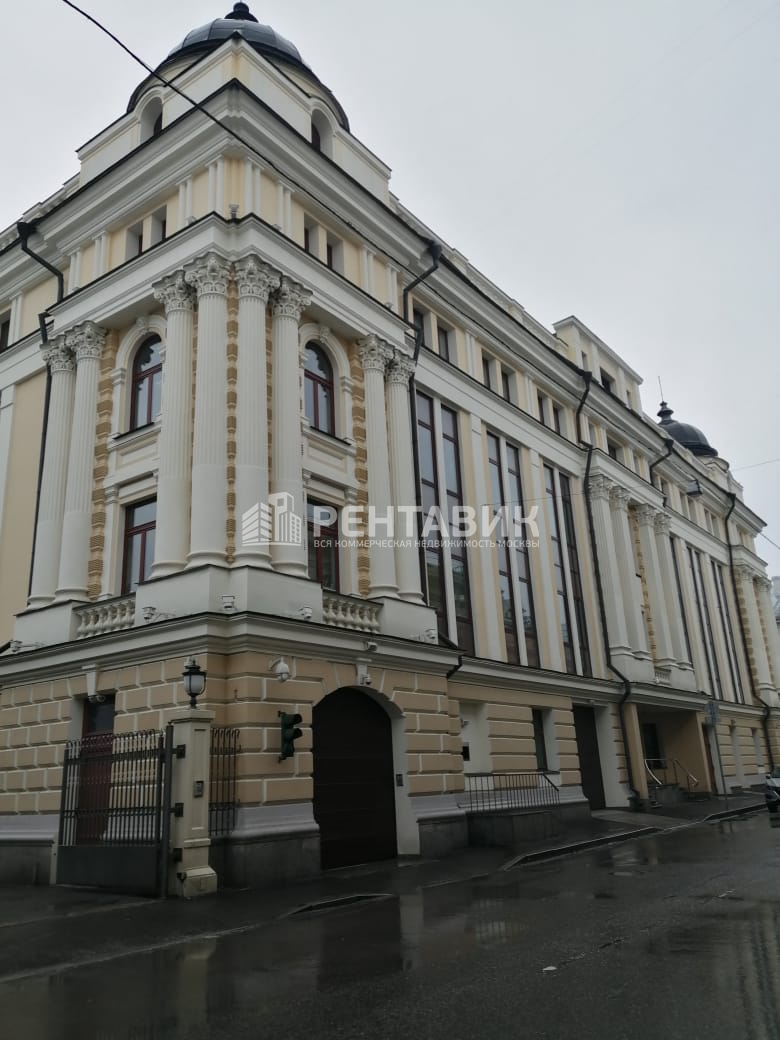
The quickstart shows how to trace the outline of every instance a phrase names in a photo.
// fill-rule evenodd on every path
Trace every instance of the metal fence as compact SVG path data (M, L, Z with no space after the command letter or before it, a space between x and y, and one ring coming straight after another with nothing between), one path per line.
M469 812L480 813L508 810L556 809L560 803L559 789L545 772L515 772L513 773L474 773L465 775L467 803L466 807Z
M239 729L226 727L213 727L211 731L210 760L209 825L209 835L213 837L229 833L235 826L237 803L237 764L240 751L239 738Z

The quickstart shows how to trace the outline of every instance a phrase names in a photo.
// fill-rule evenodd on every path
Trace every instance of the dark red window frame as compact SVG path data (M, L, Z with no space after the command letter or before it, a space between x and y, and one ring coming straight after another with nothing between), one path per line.
M136 352L133 366L131 390L131 410L130 429L134 430L150 424L154 421L153 411L155 392L155 387L161 394L162 370L162 361L146 370L141 367L141 360L146 349L157 346L158 352L162 342L158 336L153 336L144 341ZM139 409L139 399L142 403L143 408Z
M306 364L304 374L306 415L312 428L331 435L335 435L335 395L334 388L333 367L326 353L318 343L309 343L306 348ZM310 352L321 358L330 373L329 377L322 375L318 372L309 368L309 358ZM323 396L328 403L326 418L320 417L321 403ZM311 409L308 392L309 383L312 387L311 402Z
M127 507L125 511L125 527L123 547L123 564L122 595L133 593L138 585L149 578L154 560L154 533L156 529L156 499L150 499ZM139 523L135 520L137 512L150 505L155 505L154 519ZM133 558L132 546L137 539L140 549L137 583L131 569Z

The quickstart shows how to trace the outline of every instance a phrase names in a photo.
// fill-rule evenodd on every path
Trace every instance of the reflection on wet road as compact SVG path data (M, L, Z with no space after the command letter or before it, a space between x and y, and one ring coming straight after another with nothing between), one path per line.
M688 829L559 861L501 872L482 879L430 887L329 910L310 910L255 929L182 942L49 975L30 976L1 984L2 1036L35 1040L191 1040L201 1037L434 1037L443 1036L588 1038L681 1036L780 1038L777 1007L780 994L780 832L770 830L765 815L748 820ZM247 924L251 924L252 896L246 895Z

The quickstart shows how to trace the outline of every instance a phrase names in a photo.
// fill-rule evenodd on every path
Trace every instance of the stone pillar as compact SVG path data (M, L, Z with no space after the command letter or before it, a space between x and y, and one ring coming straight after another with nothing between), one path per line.
M209 864L209 811L210 730L214 712L189 707L177 712L172 718L174 748L183 744L185 751L184 758L174 758L172 766L172 804L182 804L182 816L171 815L171 848L181 852L169 868L168 894L187 898L208 894L217 890L217 876Z
M280 276L255 256L247 256L236 265L236 277L238 285L238 342L236 398L236 454L235 463L236 535L235 564L270 568L271 556L268 542L245 545L242 540L242 516L259 505L267 505L269 494L267 412L266 308L270 292L280 285Z
M601 475L590 477L588 488L590 496L598 558L606 614L609 646L612 652L623 653L629 652L629 646L623 590L620 575L620 567L613 538L610 508L610 494L613 484Z
M155 558L152 576L159 577L182 570L186 565L189 547L191 489L192 383L193 341L193 294L181 271L152 285L155 296L165 307L167 325L165 341L161 406L162 419L159 437L159 466L155 544Z
M302 445L299 346L299 320L312 295L302 285L283 276L279 287L272 297L272 442L271 503L275 508L277 522L291 513L301 519L301 538L297 541L291 536L286 545L281 539L273 544L270 552L274 568L280 572L307 577L306 519L302 480Z
M392 509L384 373L394 353L387 343L372 334L359 342L360 359L364 374L366 427L366 439L369 506L373 506L377 516L382 517L389 515ZM370 595L374 597L397 595L398 591L395 568L395 557L392 549L373 543L370 547ZM377 539L386 537L387 528L380 526L377 530Z
M67 480L75 379L75 361L65 345L65 337L61 334L45 346L43 355L51 374L51 383L43 469L40 492L32 581L29 605L35 607L44 605L54 598L57 587Z
M185 270L186 280L196 287L198 298L198 344L195 387L195 408L192 465L192 496L190 550L188 561L191 565L224 564L226 551L227 481L227 289L231 271L231 265L216 253L211 252L199 258Z
M656 540L655 525L657 510L652 506L640 505L637 510L639 536L645 570L645 577L656 647L656 663L663 668L669 668L676 663L670 627L670 616L664 592L664 586Z
M414 468L409 391L409 381L414 371L414 364L411 358L399 354L388 370L388 427L390 450L391 484L392 501L395 506L415 506ZM396 511L396 536L395 561L399 593L402 599L422 604L419 550L416 544L417 528L416 517L410 513L410 538L406 527L399 527L405 519ZM411 542L407 547L403 542Z
M639 583L636 573L637 569L628 514L629 492L614 484L610 493L610 501L614 550L623 592L623 600L629 646L635 655L649 658L646 635L640 602Z
M672 556L672 547L669 535L670 529L670 517L664 513L656 511L654 521L659 580L664 594L665 609L671 642L671 649L678 667L691 668L693 663L688 660L688 653L685 641L683 617L681 612L680 599Z
M757 590L760 615L765 635L765 644L770 668L770 672L775 689L780 688L780 643L771 595L772 582L762 574L757 580L758 589Z
M62 532L57 597L65 600L87 598L89 552L90 545L94 456L95 450L100 362L107 332L90 321L75 327L66 337L66 344L74 353L76 360L76 375Z
M767 699L774 696L770 669L753 581L756 576L752 569L746 565L740 564L735 567L736 579L745 608L750 658L748 665L753 670L757 683L759 696Z

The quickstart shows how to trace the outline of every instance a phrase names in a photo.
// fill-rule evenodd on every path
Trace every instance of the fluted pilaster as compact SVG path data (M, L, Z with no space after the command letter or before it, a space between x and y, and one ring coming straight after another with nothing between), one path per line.
M677 665L684 668L692 667L685 642L683 618L680 603L680 593L675 573L670 536L670 518L664 513L656 512L653 521L655 536L659 578L663 594L673 656Z
M386 517L392 507L387 420L385 401L385 371L393 356L393 352L386 342L371 334L359 343L360 359L364 374L366 425L366 440L369 506L373 506L377 516ZM372 596L396 595L399 591L396 577L394 549L378 544L388 530L381 526L369 549L370 563L370 588Z
M247 256L236 264L236 276L238 291L238 343L236 399L236 444L235 479L237 535L235 557L236 564L268 568L271 564L270 544L244 545L241 539L241 518L259 503L267 504L269 493L267 415L266 324L266 309L270 293L280 286L280 275L256 256Z
M43 355L51 374L51 385L36 533L33 573L29 606L41 606L53 599L57 588L67 481L75 381L75 360L66 346L65 336L60 335L45 345Z
M650 506L640 505L637 509L637 518L640 543L645 571L645 577L656 648L656 663L664 667L670 667L678 662L673 649L670 627L670 617L665 595L655 531L656 509Z
M619 563L615 550L610 509L610 494L613 484L602 476L598 475L590 478L588 488L590 496L599 564L601 574L607 623L609 647L613 651L625 653L629 647L623 587L620 574Z
M414 461L412 447L411 414L409 394L409 382L414 372L414 364L411 358L398 354L388 369L387 384L390 484L394 506L414 506L416 501L414 482ZM396 530L395 563L399 595L403 599L418 603L423 602L421 590L420 559L416 541L416 525L412 525L412 538L407 537L406 530Z
M746 565L736 565L735 570L736 580L741 593L745 609L751 660L749 664L754 670L757 681L759 696L771 695L773 688L769 662L761 625L758 603L754 586L755 572Z
M107 331L91 322L84 322L66 334L66 345L76 358L76 378L63 521L57 597L61 599L83 599L87 598L89 550L91 531L92 492L100 363Z
M272 443L271 502L278 508L286 508L299 516L305 528L303 484L302 479L302 439L298 329L300 317L311 298L311 293L301 285L286 277L282 277L278 288L272 296ZM271 557L274 568L282 572L305 577L307 573L307 544L302 540L301 544L274 543L271 548Z
M227 291L232 266L218 254L211 252L199 258L185 269L185 280L196 288L198 299L198 346L195 387L195 408L192 465L192 501L189 564L221 564L225 562L226 545L227 475Z
M765 634L765 642L772 681L775 689L780 688L780 643L771 595L772 583L766 576L761 575L756 581L759 610Z
M612 529L615 554L622 587L627 631L630 648L636 654L649 657L646 633L640 602L640 588L628 514L630 496L627 490L617 485L613 485L610 494L610 505L612 517Z

